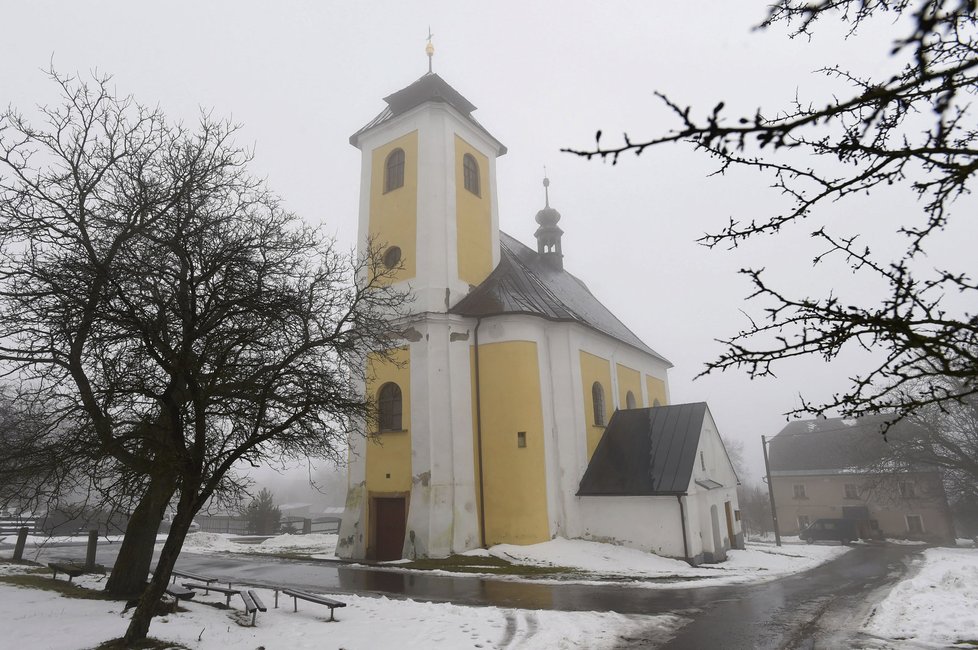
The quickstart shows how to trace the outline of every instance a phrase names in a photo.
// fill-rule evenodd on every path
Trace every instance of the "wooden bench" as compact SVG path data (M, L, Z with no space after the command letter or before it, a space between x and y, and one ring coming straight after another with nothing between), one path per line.
M171 570L171 582L176 582L177 576L198 582L204 583L205 594L207 594L210 588L211 583L219 582L217 578L203 576L196 574L174 570ZM229 582L228 586L230 589L231 585Z
M294 598L294 611L297 611L297 600L302 599L329 607L331 616L330 621L335 621L334 610L339 607L346 607L345 603L310 593L291 589L283 589L281 593Z
M240 590L240 594L244 602L246 613L252 614L252 626L256 625L257 611L266 612L267 608L263 604L258 595L254 590Z
M227 588L211 585L210 586L192 583L183 583L184 588L192 590L197 589L212 590L224 593L226 597L226 607L230 607L231 596L241 593L239 589Z
M71 563L63 562L55 562L47 564L54 572L53 577L56 581L59 572L66 573L69 577L69 582L71 582L73 578L86 573L86 569L83 566Z

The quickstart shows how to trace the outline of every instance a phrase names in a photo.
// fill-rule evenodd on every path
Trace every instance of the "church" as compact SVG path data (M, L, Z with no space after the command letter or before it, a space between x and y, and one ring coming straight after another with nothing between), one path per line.
M396 270L395 281L413 294L412 315L391 362L374 361L368 370L367 395L377 402L376 430L351 440L347 501L336 553L342 558L383 560L445 556L495 544L533 544L560 537L616 543L694 563L723 560L727 549L743 545L736 491L737 479L706 403L671 405L667 373L672 364L628 329L564 265L559 212L551 205L546 179L532 248L498 230L496 160L507 148L472 116L476 106L431 70L420 79L386 97L384 110L349 139L362 152L358 243L384 242L383 262Z

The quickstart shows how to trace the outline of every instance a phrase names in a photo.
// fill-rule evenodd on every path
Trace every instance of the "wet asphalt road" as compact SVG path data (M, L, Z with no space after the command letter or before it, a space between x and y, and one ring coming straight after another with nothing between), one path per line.
M665 647L678 649L887 648L887 644L861 635L858 630L891 585L901 578L920 547L882 545L857 547L841 557L808 572L761 584L741 586L657 589L647 587L561 584L536 584L472 577L457 577L381 570L326 562L303 562L270 558L182 554L177 563L178 569L210 575L236 583L275 584L325 592L372 594L472 605L575 611L613 611L626 614L676 614L691 619ZM40 559L84 557L84 547L49 548ZM655 633L623 641L623 647L654 647ZM98 562L110 564L114 556L114 546L99 545Z

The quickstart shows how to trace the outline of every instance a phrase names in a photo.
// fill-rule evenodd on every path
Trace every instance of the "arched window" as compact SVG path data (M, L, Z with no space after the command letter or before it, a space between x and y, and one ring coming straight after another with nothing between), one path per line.
M381 386L378 396L378 412L379 427L380 431L398 431L402 430L402 395L401 390L396 383L390 382Z
M387 158L385 164L385 171L384 192L386 193L404 186L404 177L405 155L403 149L397 148L390 153Z
M636 400L634 395L632 391L628 391L626 395L626 409L632 409L636 408Z
M598 382L594 382L592 386L592 399L593 409L594 425L601 426L605 426L605 404L604 391L602 385Z
M658 407L662 405L658 399L654 399L653 403L653 407Z
M473 155L466 153L463 158L463 177L465 189L481 197L479 168L476 160Z

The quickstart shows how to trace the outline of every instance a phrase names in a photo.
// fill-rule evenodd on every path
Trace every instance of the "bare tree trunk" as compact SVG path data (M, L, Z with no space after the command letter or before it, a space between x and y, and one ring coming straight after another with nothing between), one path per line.
M184 485L170 531L161 553L154 575L144 591L134 612L123 641L127 647L146 639L152 618L159 602L169 582L176 561L198 508L194 507L199 486L189 486Z
M166 507L174 493L176 484L175 480L170 474L152 478L147 490L129 520L118 556L106 584L105 590L114 595L128 597L137 596L143 592L149 573L158 532Z

